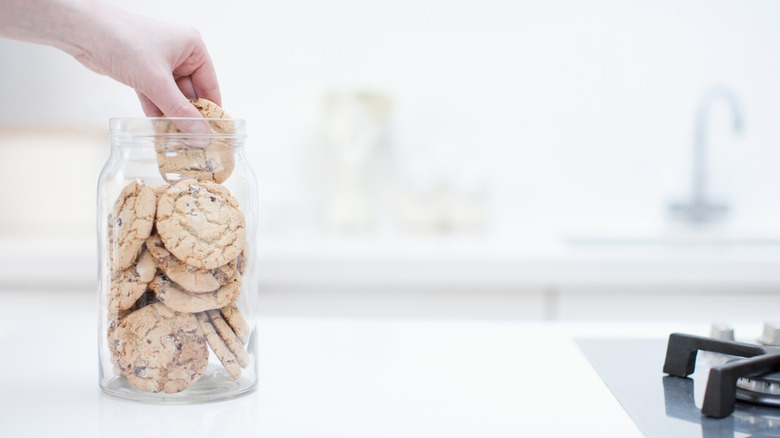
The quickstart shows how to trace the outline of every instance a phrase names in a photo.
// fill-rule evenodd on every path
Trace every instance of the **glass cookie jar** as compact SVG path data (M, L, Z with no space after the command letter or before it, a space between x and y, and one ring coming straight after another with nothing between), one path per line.
M99 258L99 384L105 392L120 397L144 401L169 402L194 402L227 398L250 391L257 386L257 339L256 330L257 275L253 258L257 220L257 182L244 156L245 121L237 119L119 118L110 120L111 153L99 177L97 203Z

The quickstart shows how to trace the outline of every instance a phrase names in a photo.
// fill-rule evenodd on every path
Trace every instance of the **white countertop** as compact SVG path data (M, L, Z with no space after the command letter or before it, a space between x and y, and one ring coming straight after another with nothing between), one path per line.
M574 337L666 337L671 330L700 331L707 328L679 325L577 324L502 321L299 318L261 318L259 325L260 382L257 391L228 401L188 405L153 405L117 399L102 393L98 387L96 339L96 302L92 293L0 291L6 313L0 320L0 351L4 359L0 376L0 428L3 436L114 436L162 436L365 437L477 437L558 436L629 437L642 435L597 375L573 341Z

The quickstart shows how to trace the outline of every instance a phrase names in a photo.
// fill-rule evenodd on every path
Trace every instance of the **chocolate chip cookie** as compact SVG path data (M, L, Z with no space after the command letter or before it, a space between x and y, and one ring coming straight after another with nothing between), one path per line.
M238 273L237 264L237 259L232 260L226 264L213 269L199 269L182 262L171 254L165 247L159 235L154 234L146 240L146 246L156 265L166 276L187 291L196 293L213 292L229 282Z
M112 274L110 293L108 304L109 310L114 312L131 308L134 304L147 290L147 285L154 278L157 268L151 254L145 249L142 250L136 261L129 267L121 271L116 271Z
M238 379L242 373L240 364L238 364L235 356L230 350L218 333L209 317L204 311L196 315L199 324L212 350L223 365L230 376L234 379Z
M225 320L227 322L243 344L246 345L249 339L250 333L250 328L243 316L235 304L231 304L220 309L221 313Z
M236 133L231 121L208 120L208 124L215 136L209 139L205 145L192 145L190 140L184 134L179 140L168 137L163 141L158 141L155 147L159 171L165 180L171 183L190 178L213 181L217 183L221 183L228 179L232 173L235 166L234 154L235 140L228 135ZM213 102L201 98L196 100L190 99L192 103L206 119L231 119L227 113ZM180 132L173 123L159 123L158 128L161 132L174 133Z
M244 349L243 345L233 330L224 319L219 309L211 309L206 312L215 328L231 352L235 357L239 365L244 368L249 364L249 357L247 353Z
M184 290L166 276L162 274L158 274L149 284L149 288L155 292L157 299L172 309L180 312L191 313L202 312L211 309L217 309L233 303L239 298L241 291L241 284L240 277L236 276L227 284L212 292L204 293L192 293Z
M134 387L142 391L173 393L181 391L189 387L200 378L205 371L208 363L208 350L206 338L194 315L177 312L160 303L155 303L139 309L122 319L113 334L114 350L117 356L117 365L122 373Z
M246 221L237 201L224 186L208 181L186 180L178 183L161 196L157 208L157 216L156 229L166 248L177 258L187 264L199 269L212 269L224 265L238 256L244 248L246 236Z
M115 202L109 220L109 254L113 269L122 270L129 268L137 257L145 240L149 237L154 222L156 206L156 196L153 189L137 179L124 188Z

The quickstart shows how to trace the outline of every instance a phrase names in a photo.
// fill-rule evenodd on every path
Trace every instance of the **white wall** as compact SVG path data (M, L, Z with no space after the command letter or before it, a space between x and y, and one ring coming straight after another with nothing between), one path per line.
M250 155L259 178L267 228L271 230L298 224L311 227L320 211L321 148L309 117L313 95L330 88L370 87L386 91L393 99L391 146L400 162L441 155L441 148L450 149L448 160L456 170L462 162L483 171L491 194L493 230L500 234L542 225L560 230L627 223L661 223L666 202L687 193L694 110L703 93L713 85L727 86L740 96L747 125L743 137L732 136L726 106L714 106L710 128L714 190L734 206L734 220L750 226L764 225L780 233L780 80L780 3L771 0L729 1L689 0L631 1L403 0L366 2L354 0L259 2L110 1L134 12L198 27L208 45L220 77L224 106L231 114L248 120ZM0 124L79 124L105 131L108 117L142 115L133 92L87 70L65 55L50 49L0 39L0 95L8 104L0 106Z

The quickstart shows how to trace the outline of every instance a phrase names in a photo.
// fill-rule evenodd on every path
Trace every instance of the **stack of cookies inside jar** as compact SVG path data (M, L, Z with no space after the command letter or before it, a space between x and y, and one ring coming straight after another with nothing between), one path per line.
M108 265L108 286L102 288L102 302L107 321L104 333L115 375L125 378L132 387L143 392L178 393L191 387L206 373L210 357L216 357L229 377L237 381L251 362L247 347L252 330L236 304L242 293L242 280L248 264L247 223L238 201L223 183L233 172L234 160L228 123L222 126L211 119L229 119L228 115L213 102L200 99L191 101L210 122L209 127L215 135L205 144L189 144L173 121L156 125L161 134L155 141L157 165L164 184L135 179L121 190L106 220L107 244L103 246L102 260Z

